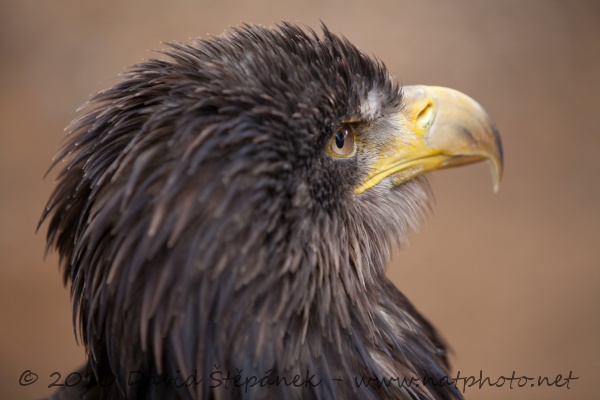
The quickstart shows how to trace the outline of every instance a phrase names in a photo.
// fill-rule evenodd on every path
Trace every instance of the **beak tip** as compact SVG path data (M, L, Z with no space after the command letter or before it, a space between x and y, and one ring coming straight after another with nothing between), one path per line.
M490 159L491 169L493 181L493 187L494 193L498 193L500 188L500 184L502 179L503 169L503 165L501 161L497 159Z
M497 180L494 184L494 189L493 187L494 194L497 194L499 192L500 186L500 184Z

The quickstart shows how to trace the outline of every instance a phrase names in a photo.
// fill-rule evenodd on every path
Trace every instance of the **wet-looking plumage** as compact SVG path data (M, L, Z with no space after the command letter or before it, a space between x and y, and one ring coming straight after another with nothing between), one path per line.
M65 281L71 285L74 313L88 357L89 384L63 389L55 398L160 399L346 399L461 398L457 390L443 380L450 373L444 343L430 325L384 275L393 246L401 245L428 205L429 192L423 173L441 168L490 159L497 183L501 176L502 154L499 136L487 114L471 98L449 89L418 86L400 88L383 65L324 28L321 36L285 22L276 28L245 26L218 37L187 44L171 43L161 58L148 60L131 68L119 84L94 96L82 117L73 122L70 137L56 160L63 166L41 221L49 220L48 245L61 255ZM360 380L399 378L401 383L357 385Z

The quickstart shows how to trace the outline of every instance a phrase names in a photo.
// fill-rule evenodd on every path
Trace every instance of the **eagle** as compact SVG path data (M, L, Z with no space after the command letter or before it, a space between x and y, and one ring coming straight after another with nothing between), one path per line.
M428 208L431 195L426 176L429 171L489 160L496 188L501 178L503 161L501 141L493 121L478 103L460 92L442 87L400 86L383 64L322 24L320 31L283 21L273 27L246 24L218 36L186 43L170 42L159 56L134 64L114 86L93 96L70 127L70 133L51 168L63 165L39 223L48 222L47 250L56 250L72 298L74 326L88 359L78 374L81 379L56 392L53 399L455 399L463 397L451 379L446 345L440 335L385 275L394 248L402 245Z

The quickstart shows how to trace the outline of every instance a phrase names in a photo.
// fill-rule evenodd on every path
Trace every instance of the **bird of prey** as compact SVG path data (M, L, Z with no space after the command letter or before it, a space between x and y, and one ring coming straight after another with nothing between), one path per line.
M393 247L402 244L428 205L429 195L425 172L489 159L497 185L502 173L501 141L492 120L476 102L457 91L439 87L399 86L382 62L367 55L323 25L321 33L286 22L271 28L246 24L217 37L196 40L191 44L171 43L161 56L131 67L118 84L93 96L84 113L72 123L70 137L56 159L64 165L40 222L49 220L47 243L59 253L66 283L70 285L76 326L86 351L87 364L79 373L83 379L56 393L54 399L460 399L461 393L446 379L450 372L444 340L385 275Z

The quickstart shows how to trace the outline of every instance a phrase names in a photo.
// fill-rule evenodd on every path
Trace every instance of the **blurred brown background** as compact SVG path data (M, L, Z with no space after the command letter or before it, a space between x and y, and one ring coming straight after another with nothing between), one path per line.
M159 42L221 33L225 28L247 22L271 25L283 19L318 27L321 19L335 32L341 32L362 49L381 58L403 84L423 83L453 87L473 96L492 114L502 133L506 155L504 180L499 194L493 194L491 178L485 164L439 172L432 179L437 201L431 216L390 268L390 277L439 328L455 350L454 367L463 376L484 374L494 381L500 376L548 376L552 382L558 374L578 376L567 388L503 387L466 388L468 399L598 399L600 371L600 139L600 2L572 1L316 1L105 1L101 2L2 0L0 7L0 397L4 399L35 399L50 393L51 374L57 370L64 377L83 362L83 351L74 341L68 291L63 288L55 254L43 261L46 225L35 235L37 221L53 186L54 173L41 180L76 109L93 92L113 85L126 66L153 55L146 50L163 47ZM27 387L19 386L19 376L27 369L39 375L38 381Z

